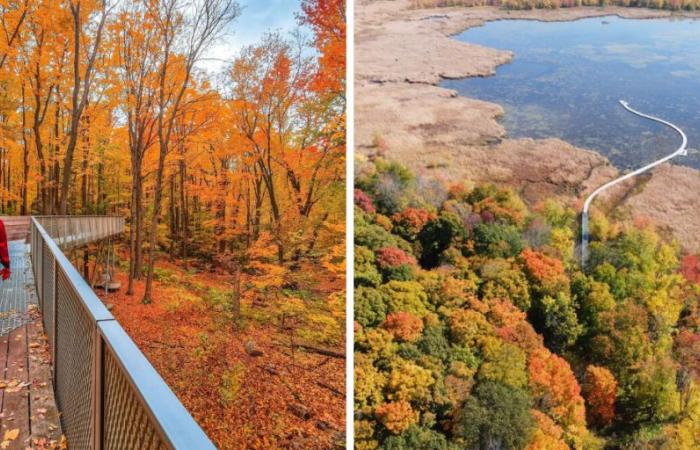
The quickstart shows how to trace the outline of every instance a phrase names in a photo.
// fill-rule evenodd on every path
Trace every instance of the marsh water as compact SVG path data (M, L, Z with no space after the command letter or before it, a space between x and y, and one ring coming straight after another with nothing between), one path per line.
M595 150L608 157L620 169L636 168L674 151L680 143L679 135L666 127L630 114L619 105L618 100L626 100L637 110L666 119L682 128L688 134L690 154L673 161L700 169L700 142L700 21L656 19L652 20L631 20L614 17L599 17L567 22L546 22L519 20L505 20L487 23L483 26L470 29L455 37L462 41L515 52L512 62L499 67L495 76L444 81L443 86L457 90L464 96L491 101L504 106L505 114L501 120L510 137L561 138L577 146Z

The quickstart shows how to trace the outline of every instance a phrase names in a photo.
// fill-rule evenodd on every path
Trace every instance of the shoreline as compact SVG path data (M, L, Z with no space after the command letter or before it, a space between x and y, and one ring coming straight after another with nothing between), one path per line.
M356 138L358 154L368 157L378 154L401 161L420 175L448 183L467 178L475 182L491 182L513 186L533 205L554 196L579 210L586 194L620 173L607 158L594 151L575 147L560 139L509 138L498 119L505 112L499 104L463 97L453 90L439 86L443 80L494 75L498 66L510 62L514 53L458 41L454 36L474 27L496 20L533 20L543 22L558 22L615 16L625 19L679 18L683 20L698 19L700 14L636 8L601 7L582 7L545 10L507 11L493 7L410 9L408 0L364 2L357 8L356 45ZM620 204L635 219L650 220L675 237L686 251L700 251L700 201L687 193L700 191L700 171L688 167L665 164L656 169L650 178L629 183L601 200Z

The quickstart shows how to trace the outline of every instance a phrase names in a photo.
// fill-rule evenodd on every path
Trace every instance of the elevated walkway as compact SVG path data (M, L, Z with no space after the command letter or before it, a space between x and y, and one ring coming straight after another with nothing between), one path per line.
M65 435L70 449L198 449L207 450L215 447L115 319L64 255L62 251L121 234L124 229L124 219L119 217L89 216L44 216L6 220L12 238L29 236L29 245L21 240L11 242L12 276L5 282L0 282L0 364L5 366L4 383L12 387L0 390L0 399L3 394L0 439L9 431L11 437L17 429L17 437L9 441L7 449L57 448L61 432ZM19 400L10 401L15 393L22 395Z

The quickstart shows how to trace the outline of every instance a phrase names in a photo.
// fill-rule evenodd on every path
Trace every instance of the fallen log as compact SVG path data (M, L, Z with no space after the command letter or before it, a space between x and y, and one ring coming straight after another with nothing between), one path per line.
M331 349L319 347L313 345L301 343L287 344L285 343L275 342L275 344L292 348L300 348L309 352L316 353L325 356L341 359L345 359L345 353L336 351Z
M322 381L316 381L317 385L330 391L338 396L343 397L345 397L345 393L343 392L331 385Z

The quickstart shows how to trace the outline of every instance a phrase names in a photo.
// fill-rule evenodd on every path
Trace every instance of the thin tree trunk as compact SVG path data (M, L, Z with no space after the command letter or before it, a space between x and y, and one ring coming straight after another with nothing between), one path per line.
M180 198L181 222L181 230L182 234L181 239L181 256L184 260L187 258L187 250L189 235L189 219L188 204L186 192L186 165L184 159L181 158L179 163L180 175Z
M175 174L172 174L169 179L169 189L170 187L169 204L170 208L169 215L169 227L170 235L169 256L171 260L174 260L175 254L175 248L179 233L178 225L179 221L176 203L175 188Z
M144 305L152 302L152 287L155 259L155 254L157 242L157 231L161 209L162 199L162 188L165 165L165 161L167 153L167 147L162 143L159 154L158 170L156 174L156 185L154 197L154 206L149 235L148 262L147 260L148 270L143 301Z
M22 198L21 209L20 211L21 215L27 215L28 211L28 186L29 164L29 147L26 130L27 129L26 122L25 84L23 82L21 86L22 110L22 130L23 152L21 196Z
M73 82L72 103L69 138L64 159L64 167L60 195L60 214L67 214L68 200L74 154L78 136L80 120L84 109L88 101L92 83L92 75L96 58L101 42L102 34L107 14L105 1L102 6L102 15L96 31L93 47L87 61L84 75L82 81L80 72L81 58L81 4L78 0L77 4L70 4L73 22L74 51L73 56Z

